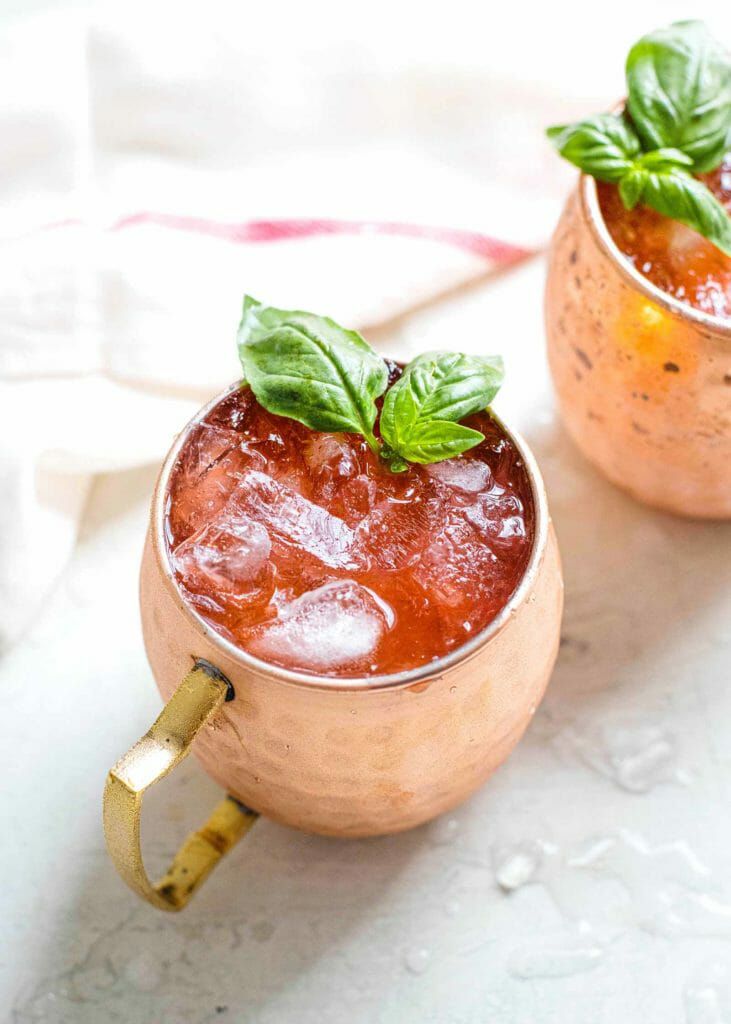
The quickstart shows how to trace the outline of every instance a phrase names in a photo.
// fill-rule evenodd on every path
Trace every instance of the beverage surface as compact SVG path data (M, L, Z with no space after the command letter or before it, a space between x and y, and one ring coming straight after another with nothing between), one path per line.
M167 542L176 578L185 597L222 636L263 660L287 668L340 677L387 674L413 668L447 654L484 628L507 602L527 568L534 532L534 510L529 478L516 447L488 413L479 414L466 422L485 433L485 441L458 458L393 474L357 435L319 433L264 410L244 387L224 398L190 433L172 472L166 511Z
M624 208L616 185L597 181L599 203L606 224L616 245L639 271L660 289L695 308L716 316L731 319L731 258L695 231L644 206L638 206L631 211ZM731 153L716 170L701 178L727 209L731 211Z

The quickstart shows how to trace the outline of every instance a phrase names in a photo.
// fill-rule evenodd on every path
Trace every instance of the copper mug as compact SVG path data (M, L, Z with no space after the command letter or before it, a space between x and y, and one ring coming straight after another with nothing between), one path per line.
M241 650L213 630L182 597L175 581L165 541L165 506L171 472L190 429L221 399L220 395L199 413L177 439L164 463L155 490L141 572L141 610L146 651L159 689L167 704L150 730L109 772L104 797L104 827L109 851L122 878L141 896L163 910L179 910L223 855L261 814L299 830L341 837L358 837L397 832L419 825L457 805L485 781L517 744L545 690L557 654L563 598L559 553L541 477L532 455L520 437L509 432L525 463L531 483L536 515L533 549L523 579L503 610L484 630L448 656L406 672L362 679L315 676L270 665ZM192 748L207 773L228 792L205 826L185 841L164 878L154 884L145 873L140 846L140 816L143 793L179 763Z
M643 502L676 514L704 518L731 518L731 322L692 308L653 285L619 252L602 217L594 178L582 175L562 214L550 247L545 298L545 318L549 362L565 425L581 451L607 478Z

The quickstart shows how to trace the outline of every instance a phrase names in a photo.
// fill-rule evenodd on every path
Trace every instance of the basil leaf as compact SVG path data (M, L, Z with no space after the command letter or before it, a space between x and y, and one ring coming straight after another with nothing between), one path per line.
M619 192L624 205L628 209L633 209L641 199L648 181L649 172L665 173L675 170L686 172L693 162L690 157L678 150L671 148L664 148L641 155L635 162L633 166L619 182Z
M456 431L457 421L487 407L499 390L503 377L503 362L499 357L479 357L450 352L431 352L419 356L408 365L401 377L387 392L383 405L380 422L381 435L390 450L405 459L417 462L435 462L451 457L474 446L484 437L481 433L461 426Z
M601 114L567 126L556 126L547 130L547 135L560 154L586 173L601 180L614 183L618 182L631 167L641 148L640 143L632 128L623 116L608 114Z
M692 158L696 172L710 171L721 162L727 148L731 123L731 62L727 53L714 41L701 21L683 21L646 35L631 48L626 64L628 95L627 107L645 150L673 147L681 150Z
M380 450L373 429L377 413L375 399L385 391L388 381L388 371L385 363L357 332L346 330L330 319L302 311L281 310L265 305L246 295L238 335L239 354L245 378L260 404L272 413L294 419L315 430L363 434L374 452Z
M632 172L638 179L627 184L620 182L620 193L624 203L630 208L638 202L642 202L664 215L680 222L699 232L725 253L731 256L731 219L723 206L703 183L684 170L676 169L665 172L644 170Z
M431 420L417 423L402 442L398 453L402 458L414 463L427 464L437 462L457 456L478 444L485 438L481 432L451 421ZM398 472L405 467L397 460L392 463L392 468Z
M662 148L642 154L635 163L641 167L651 170L667 170L677 167L689 169L693 167L693 159L678 149L672 148Z
M410 383L410 390L418 398L420 417L456 421L486 408L498 393L504 377L504 365L501 356L477 356L447 351L434 351L420 354L410 362L394 388L406 378Z
M638 167L631 169L621 180L618 187L621 199L626 209L630 210L634 209L642 197L649 172Z

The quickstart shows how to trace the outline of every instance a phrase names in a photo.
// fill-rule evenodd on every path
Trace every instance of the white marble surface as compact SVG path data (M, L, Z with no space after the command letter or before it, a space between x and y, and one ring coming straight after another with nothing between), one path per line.
M525 430L545 473L566 569L566 611L561 656L546 699L514 756L478 794L448 817L401 837L349 842L308 837L262 820L180 916L166 916L138 902L117 878L105 854L100 824L101 791L107 766L146 728L159 706L141 645L135 576L154 469L97 478L72 567L32 630L1 665L4 712L0 721L3 809L0 969L0 1019L19 1024L202 1024L213 1021L264 1024L423 1024L726 1024L731 1021L731 884L727 876L731 831L729 818L731 690L731 525L682 522L641 508L602 481L574 451L555 418L542 354L539 262L500 283L475 288L382 333L378 343L403 352L471 335L474 345L506 353L509 377L500 408ZM153 795L147 816L150 859L159 866L217 798L217 789L191 759Z

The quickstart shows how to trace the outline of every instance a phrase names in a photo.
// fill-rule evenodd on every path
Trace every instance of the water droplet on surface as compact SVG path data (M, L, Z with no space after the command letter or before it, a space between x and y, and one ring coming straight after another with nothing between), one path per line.
M504 891L514 891L534 879L543 859L541 850L537 842L527 841L509 847L496 850L493 854L493 865L497 883Z
M652 846L643 838L627 830L621 830L615 835L587 840L572 852L566 862L568 867L588 869L604 877L617 879L629 898L630 915L636 925L651 934L669 937L676 935L716 935L731 936L731 907L711 897L706 891L712 883L711 873L689 845L681 840Z
M731 905L707 893L685 893L661 892L659 900L660 908L646 924L646 929L654 934L658 934L668 938L681 937L731 939Z
M407 970L416 975L422 975L428 968L431 961L431 954L429 950L423 947L415 947L404 954L404 964Z
M662 734L651 735L637 750L618 751L613 760L616 781L622 787L631 792L647 792L659 782L672 778L676 753L674 743L666 736Z
M731 1024L731 969L728 964L715 962L701 966L688 981L683 992L685 1015L685 1024Z
M660 727L650 725L605 727L582 734L572 726L565 730L554 740L557 746L578 756L583 763L627 792L640 794L647 793L661 783L687 783L687 778L678 766L678 751L676 738Z
M604 951L597 943L581 946L543 946L529 947L513 950L508 959L508 970L513 976L523 979L566 977L594 969L602 959Z

